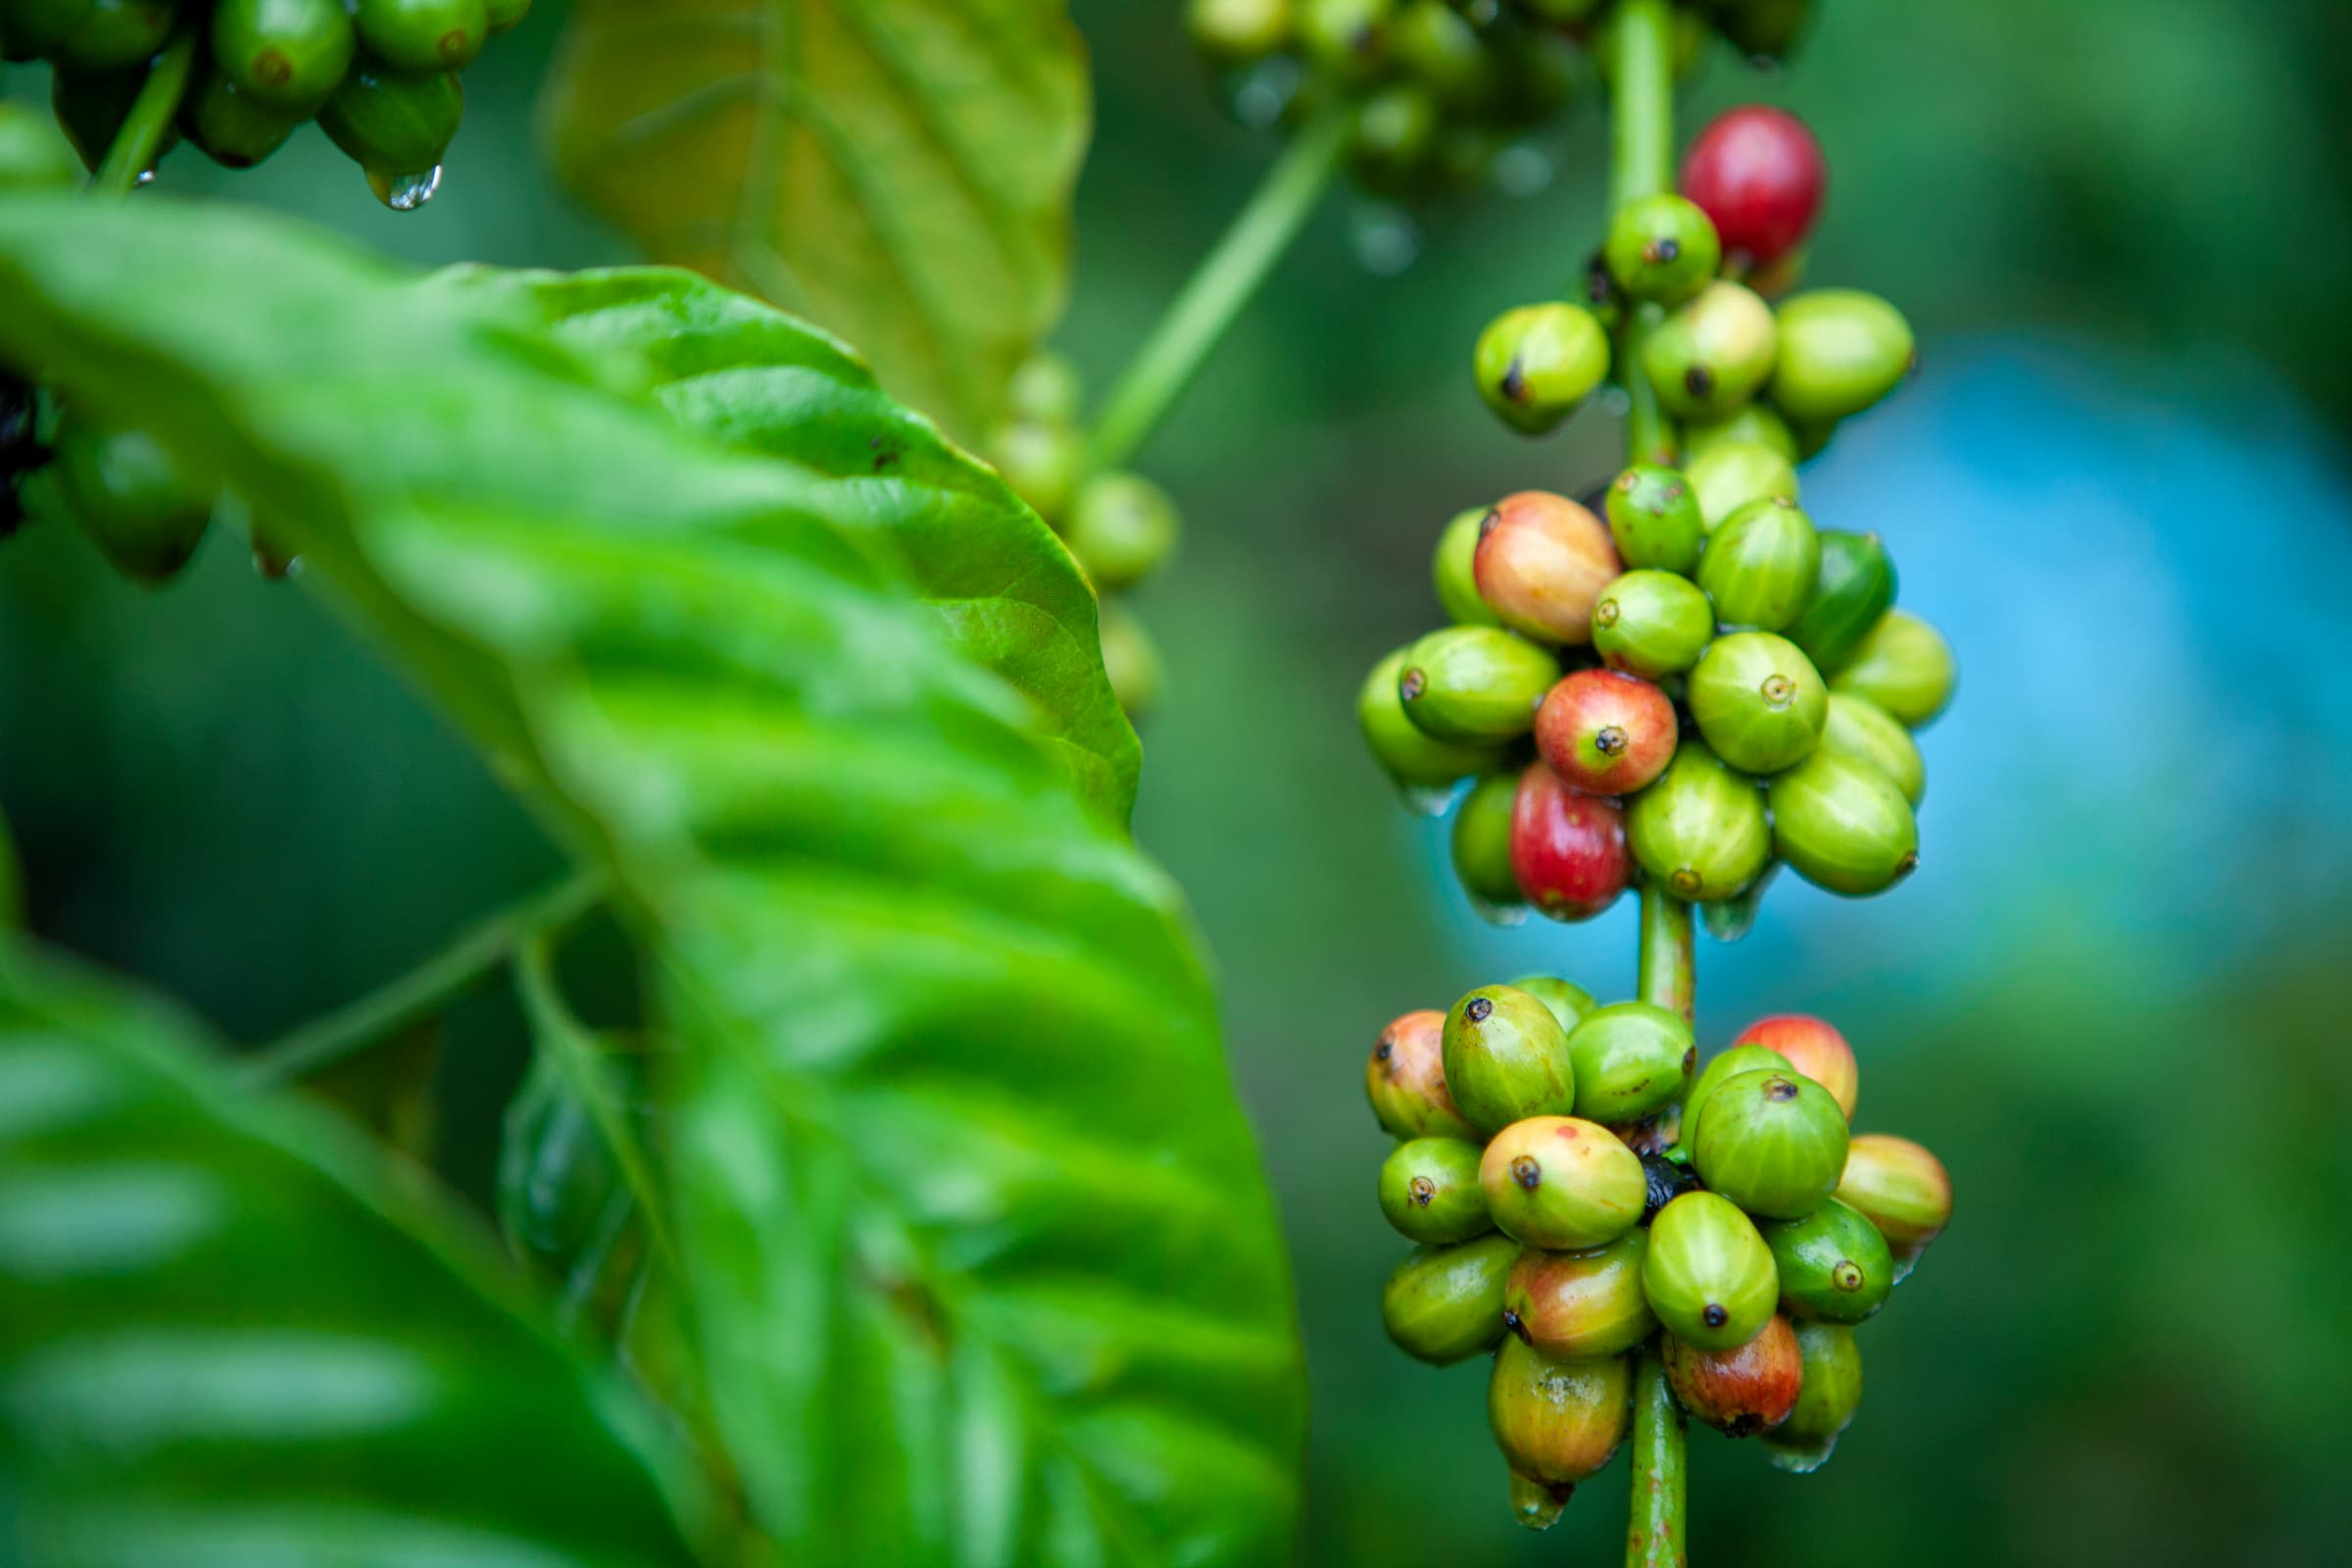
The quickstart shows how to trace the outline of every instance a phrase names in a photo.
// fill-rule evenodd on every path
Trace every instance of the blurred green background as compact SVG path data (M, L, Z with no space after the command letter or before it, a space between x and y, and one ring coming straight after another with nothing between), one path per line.
M1807 505L1827 526L1880 530L1903 566L1904 602L1946 627L1964 663L1961 702L1929 735L1923 870L1887 900L1849 905L1785 880L1747 942L1700 952L1702 1046L1768 1009L1821 1010L1854 1039L1864 1065L1860 1124L1927 1141L1955 1174L1958 1223L1863 1340L1870 1395L1838 1458L1815 1478L1780 1477L1753 1448L1695 1435L1692 1554L1703 1564L2341 1562L2352 1520L2334 1418L2352 1394L2352 686L2338 672L2352 573L2352 327L2339 283L2352 243L2352 9L2335 0L1835 2L1811 48L1777 77L1719 56L1684 100L1689 120L1756 97L1797 109L1828 144L1834 181L1811 276L1886 292L1921 329L1923 372L1807 471ZM1391 1015L1542 964L1615 996L1632 984L1631 905L1586 927L1484 927L1446 879L1442 828L1399 811L1355 743L1349 699L1364 666L1434 620L1425 552L1451 511L1529 485L1580 490L1610 471L1614 428L1593 413L1544 444L1502 434L1469 395L1467 343L1494 310L1552 291L1592 245L1604 148L1596 102L1544 148L1545 188L1431 215L1409 269L1374 276L1356 256L1394 218L1336 196L1143 463L1187 508L1186 552L1140 601L1176 672L1149 744L1141 834L1187 884L1221 967L1235 1063L1285 1204L1316 1394L1305 1560L1365 1565L1607 1561L1623 1526L1622 1467L1595 1479L1547 1537L1509 1524L1476 1366L1434 1373L1385 1346L1378 1284L1401 1250L1371 1200L1382 1142L1360 1101L1361 1054ZM164 594L123 587L73 537L42 529L0 553L0 787L43 932L179 993L236 1039L262 1039L398 970L477 910L545 877L553 858L463 746L310 597L262 584L224 541ZM1062 343L1101 385L1266 163L1271 145L1222 120L1165 3L1079 0L1100 74L1100 138L1080 195L1080 278ZM469 119L433 206L394 217L314 129L250 176L172 160L166 186L293 209L401 257L576 267L627 254L546 187L529 107L563 10L548 0L469 74ZM523 1056L512 1005L491 995L452 1018L438 1090L441 1166L485 1194L498 1114Z

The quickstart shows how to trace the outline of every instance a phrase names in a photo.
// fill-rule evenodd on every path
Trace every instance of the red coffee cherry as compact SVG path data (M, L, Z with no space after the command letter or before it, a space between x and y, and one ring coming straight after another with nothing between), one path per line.
M1613 801L1578 793L1542 761L1532 764L1523 776L1514 804L1510 856L1513 873L1523 893L1539 911L1556 920L1579 921L1598 915L1615 902L1628 884L1631 864L1622 810Z
M1550 689L1537 714L1535 735L1543 759L1571 788L1589 795L1627 796L1640 790L1659 776L1675 753L1678 730L1672 703L1658 686L1636 677L1601 668L1571 672Z
M1690 147L1680 171L1680 190L1714 220L1725 255L1743 254L1751 266L1766 267L1799 244L1812 228L1824 196L1828 171L1819 143L1802 122L1785 111L1753 104L1726 112L1706 126Z

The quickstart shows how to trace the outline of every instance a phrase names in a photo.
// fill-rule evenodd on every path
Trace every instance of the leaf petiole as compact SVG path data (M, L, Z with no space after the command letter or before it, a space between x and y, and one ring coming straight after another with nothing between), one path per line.
M197 20L201 13L191 9L155 62L90 183L93 195L118 198L127 194L155 162L191 80L198 40Z

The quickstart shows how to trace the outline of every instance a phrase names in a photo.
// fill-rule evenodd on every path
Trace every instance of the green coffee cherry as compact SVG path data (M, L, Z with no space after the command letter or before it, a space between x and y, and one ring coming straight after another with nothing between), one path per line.
M1427 735L1448 742L1495 745L1529 734L1542 700L1560 676L1558 659L1534 643L1500 628L1456 626L1431 633L1413 645L1398 678L1397 691L1406 716Z
M1833 289L1804 292L1784 302L1779 311L1780 349L1770 387L1775 406L1792 421L1834 420L1859 413L1880 401L1901 381L1915 361L1915 342L1907 320L1885 300L1857 290Z
M1676 1339L1700 1349L1732 1349L1752 1340L1772 1318L1779 1292L1772 1254L1748 1217L1730 1200L1710 1192L1690 1192L1674 1199L1653 1218L1643 1271L1644 1292L1657 1318Z
M1800 1322L1793 1326L1800 1353L1801 1381L1798 1396L1787 1420L1763 1439L1773 1463L1783 1470L1808 1474L1826 1462L1857 1410L1863 1388L1862 1365L1852 1329L1838 1323Z
M8 61L24 62L48 56L88 17L94 7L94 0L0 0L0 51Z
M1515 308L1495 318L1481 334L1474 353L1474 372L1480 394L1498 416L1522 433L1541 434L1553 428L1577 409L1605 378L1611 363L1607 332L1591 313L1575 305L1555 302Z
M52 73L51 107L57 122L88 170L96 172L116 140L148 75L144 71L80 74L59 70ZM180 140L176 125L170 125L149 166L151 170Z
M1575 1103L1575 1087L1566 1030L1545 1002L1513 986L1489 986L1463 996L1444 1017L1442 1044L1445 1080L1461 1114L1482 1133L1492 1134L1525 1117L1567 1114Z
M1737 1044L1714 1056L1697 1075L1685 1101L1682 1121L1686 1142L1695 1133L1703 1106L1716 1088L1728 1079L1744 1073L1763 1070L1788 1070L1791 1064L1776 1051L1760 1046Z
M1831 1092L1793 1071L1767 1070L1733 1075L1716 1086L1704 1103L1702 1117L1689 1133L1695 1167L1708 1188L1755 1216L1783 1219L1802 1218L1822 1205L1836 1190L1845 1163L1849 1137L1845 1119Z
M1416 182L1433 155L1441 125L1441 111L1435 95L1417 81L1391 81L1356 102L1348 151L1349 168L1360 185L1376 193L1402 194Z
M1593 610L1592 644L1607 667L1658 682L1690 668L1716 634L1714 612L1703 591L1686 578L1669 571L1644 569L1626 573L1611 584Z
M169 453L142 431L105 429L70 410L60 421L53 444L53 466L59 495L69 512L117 569L139 581L158 584L175 574L190 558L209 523L214 498L190 484Z
M1773 374L1778 339L1773 310L1762 298L1740 283L1718 279L1671 316L1642 344L1643 365L1666 410L1680 418L1719 418L1747 403Z
M1479 596L1475 579L1475 560L1481 525L1489 508L1466 509L1453 516L1442 532L1433 563L1433 583L1440 602L1451 622L1466 625L1499 626L1500 620Z
M1767 632L1742 632L1722 637L1712 643L1690 673L1686 697L1706 743L1730 765L1754 774L1774 773L1804 759L1815 749L1827 717L1827 687L1804 655L1786 639Z
M1826 678L1836 674L1893 604L1898 583L1890 559L1877 535L1829 530L1819 535L1820 565L1812 590L1797 616L1786 627L1786 635L1806 653Z
M1750 502L1733 513L1709 537L1696 579L1713 604L1718 619L1727 624L1777 632L1792 622L1814 590L1822 559L1822 546L1810 517L1787 497Z
M1513 1122L1493 1137L1482 1157L1480 1180L1491 1216L1501 1230L1527 1246L1552 1250L1573 1250L1602 1246L1632 1229L1644 1214L1647 1184L1642 1161L1621 1140L1596 1123L1571 1116L1540 1115Z
M1256 59L1282 48L1289 39L1293 24L1293 0L1187 0L1184 17L1188 34L1196 48L1216 61L1235 63Z
M209 24L212 58L220 73L257 102L289 113L308 115L318 111L342 83L354 61L356 36L342 0L219 0Z
M1370 1052L1365 1071L1368 1100L1383 1130L1401 1140L1431 1137L1473 1139L1480 1136L1456 1106L1446 1083L1443 1062L1443 1033L1446 1015L1433 1009L1420 1009L1398 1016L1382 1031Z
M382 198L391 203L390 184L436 171L458 128L463 112L464 92L456 75L403 75L364 61L352 71L318 113L318 122L338 148L363 168Z
M1098 475L1083 483L1071 505L1063 536L1099 590L1115 592L1130 588L1157 569L1174 549L1180 527L1176 504L1159 486L1137 473L1117 472Z
M1893 1285L1893 1258L1885 1238L1859 1210L1834 1199L1801 1219L1768 1222L1759 1228L1772 1251L1780 1283L1782 1310L1797 1318L1855 1324L1879 1312Z
M1500 89L1500 69L1473 24L1444 0L1406 0L1392 30L1395 57L1405 72L1432 90L1443 104L1459 109L1474 109L1492 100Z
M1665 773L1628 805L1627 827L1629 849L1647 874L1664 882L1685 900L1710 905L1736 897L1762 873L1770 860L1772 841L1764 795L1753 781L1731 768L1698 741L1686 737Z
M1721 419L1690 422L1683 429L1683 449L1686 462L1693 462L1719 447L1736 444L1759 444L1776 451L1792 466L1799 458L1798 440L1787 421L1767 404L1758 400L1747 402Z
M1809 881L1829 891L1859 897L1884 891L1915 868L1919 859L1917 819L1903 792L1886 773L1848 754L1823 748L1771 781L1767 796L1774 816L1774 846L1779 857Z
M1886 1240L1897 1264L1898 1283L1910 1265L1950 1221L1953 1192L1947 1171L1933 1153L1914 1142L1889 1135L1869 1134L1853 1137L1836 1196L1867 1217Z
M1576 1087L1576 1114L1606 1125L1630 1124L1660 1112L1682 1097L1696 1057L1691 1027L1674 1011L1645 1002L1628 1002L1602 1007L1586 1016L1570 1034L1568 1043Z
M1627 203L1612 220L1602 250L1609 272L1628 297L1673 306L1696 296L1715 277L1723 256L1714 223L1698 206L1678 194L1659 192Z
M1528 491L1503 498L1483 518L1473 570L1480 595L1505 626L1546 642L1580 645L1590 640L1593 610L1603 590L1624 570L1606 524L1579 503L1549 492Z
M1100 605L1100 632L1105 674L1116 700L1131 720L1140 720L1154 707L1164 682L1164 666L1156 647L1140 619L1115 601Z
M1451 858L1456 876L1471 899L1487 906L1511 906L1525 902L1512 872L1510 856L1513 810L1518 785L1518 773L1505 771L1480 780L1464 799L1457 811L1450 835Z
M1039 349L1023 362L1006 384L1006 409L1013 419L1067 426L1076 423L1083 409L1083 387L1077 369L1066 357L1052 349Z
M1775 1314L1748 1342L1729 1349L1705 1350L1670 1337L1663 1348L1664 1369L1674 1396L1690 1416L1736 1439L1776 1429L1788 1420L1799 1398L1803 1366L1799 1341L1789 1320Z
M1923 799L1926 780L1924 760L1915 741L1901 723L1866 698L1833 690L1829 698L1828 716L1821 743L1822 750L1836 752L1866 763L1886 774L1916 809Z
M1773 63L1785 61L1799 42L1812 16L1813 0L1740 0L1714 9L1712 17L1728 43L1750 61Z
M54 53L57 64L66 69L90 72L119 70L141 66L162 48L171 33L174 15L172 0L94 0L80 22L62 39Z
M1449 786L1465 776L1493 771L1501 762L1501 753L1494 749L1433 739L1408 717L1398 688L1412 648L1396 650L1375 665L1358 694L1358 718L1367 744L1379 763L1400 787L1409 790L1435 790Z
M1489 1393L1489 1422L1497 1445L1514 1473L1552 1487L1572 1487L1603 1469L1623 1441L1631 1417L1631 1369L1625 1356L1555 1360L1514 1338L1504 1340L1492 1374Z
M489 31L493 36L507 31L520 24L527 18L533 0L487 0L486 10Z
M1617 1355L1645 1341L1657 1326L1641 1282L1649 1232L1638 1226L1601 1249L1580 1252L1523 1251L1507 1279L1502 1318L1507 1329L1543 1353L1557 1359Z
M1466 1241L1493 1229L1479 1182L1480 1146L1454 1138L1427 1137L1400 1143L1383 1163L1378 1183L1381 1209L1393 1226L1409 1240L1436 1246Z
M489 32L489 22L485 0L353 0L353 19L359 37L372 54L399 72L427 74L462 71L477 57Z
M1456 1245L1419 1248L1393 1272L1383 1289L1383 1322L1393 1343L1417 1359L1440 1366L1455 1363L1488 1349L1505 1335L1501 1312L1505 1280L1519 1252L1519 1245L1502 1235L1488 1235Z
M1868 699L1913 730L1931 722L1947 706L1956 684L1956 667L1948 645L1930 623L1901 610L1890 610L1867 634L1838 672L1835 689Z
M252 168L278 151L304 118L264 104L215 70L201 74L179 111L179 122L189 141L216 163L230 169Z
M1657 464L1636 464L1624 470L1610 486L1604 504L1611 535L1626 566L1651 568L1688 575L1698 562L1706 531L1697 495L1683 472Z
M1059 527L1067 513L1084 465L1084 444L1078 433L1067 425L1023 419L1000 426L986 442L986 454L1004 482L1048 523Z
M73 148L51 117L26 104L0 99L0 192L47 189L70 189L79 184L82 171Z
M1390 59L1396 0L1300 0L1296 35L1308 59L1335 78L1347 82L1364 82L1378 75Z
M1588 991L1562 978L1544 975L1529 975L1513 980L1509 985L1544 1002L1564 1030L1573 1030L1581 1020L1595 1008L1595 1001Z
M1793 464L1777 450L1760 442L1724 442L1691 456L1686 467L1706 527L1711 531L1741 507L1760 500L1784 498L1793 502L1800 498L1800 485Z

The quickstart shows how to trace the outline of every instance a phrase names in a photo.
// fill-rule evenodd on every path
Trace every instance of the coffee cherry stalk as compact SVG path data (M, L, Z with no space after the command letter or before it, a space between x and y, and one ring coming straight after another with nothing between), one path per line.
M1703 128L1673 172L1672 79L1715 27L1749 55L1785 52L1805 8L1773 0L1724 0L1700 16L1652 0L1565 8L1588 33L1611 95L1613 213L1591 262L1559 298L1513 305L1488 325L1470 356L1478 393L1510 429L1542 435L1612 381L1628 409L1627 466L1587 501L1528 490L1454 514L1438 537L1434 588L1450 622L1382 659L1358 695L1359 721L1373 756L1416 810L1454 810L1452 863L1472 904L1494 919L1589 920L1640 889L1639 996L1607 1005L1553 976L1485 986L1384 1031L1368 1070L1375 1112L1400 1143L1381 1174L1382 1211L1418 1248L1383 1298L1391 1339L1436 1365L1493 1352L1489 1411L1518 1522L1542 1529L1622 1446L1633 1449L1629 1564L1684 1564L1687 1419L1761 1442L1781 1468L1807 1472L1827 1460L1860 1400L1857 1326L1876 1315L1951 1215L1949 1176L1919 1144L1851 1128L1860 1087L1854 1052L1829 1022L1791 1014L1758 1020L1702 1066L1694 1031L1694 911L1725 941L1745 933L1779 868L1849 898L1887 892L1917 867L1925 767L1914 737L1951 699L1955 664L1936 629L1896 605L1898 577L1881 537L1825 527L1802 506L1798 467L1913 368L1913 334L1891 305L1856 290L1795 288L1828 175L1822 151L1802 122L1775 108L1738 108Z

